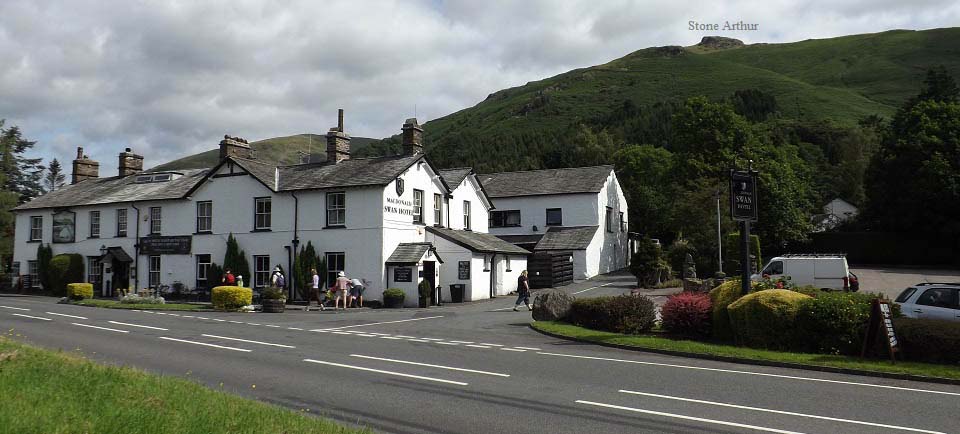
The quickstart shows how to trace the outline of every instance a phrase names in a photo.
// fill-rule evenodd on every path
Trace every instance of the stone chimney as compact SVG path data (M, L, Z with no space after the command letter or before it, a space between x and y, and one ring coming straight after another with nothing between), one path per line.
M254 159L254 153L246 139L225 135L223 140L219 143L220 161L228 157L234 157L248 159Z
M406 120L402 127L402 139L403 153L406 155L412 155L423 152L423 131L416 118L411 118Z
M326 162L329 164L336 164L342 161L350 158L350 136L344 132L343 109L338 109L338 126L330 129L326 136L327 142L326 155L327 157Z
M133 153L131 148L126 148L125 151L119 154L119 171L118 176L123 177L141 172L143 169L143 163L144 157Z
M73 171L71 180L71 184L75 184L84 180L98 178L99 176L99 163L88 158L90 157L83 154L83 147L77 147L77 156L75 160L73 160Z

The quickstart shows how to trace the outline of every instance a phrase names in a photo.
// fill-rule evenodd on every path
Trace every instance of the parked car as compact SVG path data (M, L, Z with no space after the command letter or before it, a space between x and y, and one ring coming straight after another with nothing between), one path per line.
M902 314L908 318L930 319L960 321L960 283L922 283L906 288L894 301L900 305Z
M772 258L763 268L761 272L752 276L752 280L759 280L764 276L768 276L772 279L785 278L797 286L813 286L825 290L859 291L859 282L857 276L849 270L848 264L845 256L838 254L788 254Z

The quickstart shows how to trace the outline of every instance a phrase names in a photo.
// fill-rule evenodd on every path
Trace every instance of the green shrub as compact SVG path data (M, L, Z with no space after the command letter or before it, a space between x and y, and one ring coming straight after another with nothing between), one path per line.
M739 345L769 349L791 349L795 340L794 324L797 313L802 303L811 297L796 292L780 289L774 289L751 293L728 305L728 312L735 339Z
M723 243L724 272L729 276L740 276L740 253L741 241L739 232L734 232L726 235L724 245ZM761 254L759 237L751 233L749 241L750 254L755 256L756 265L757 269L751 270L751 273L756 273L764 265Z
M211 297L214 308L221 310L237 310L245 306L252 304L252 288L233 286L219 286L213 288Z
M93 285L90 283L71 283L66 286L67 296L72 300L80 300L88 298L93 298Z
M894 323L894 330L900 344L903 358L911 361L952 364L956 366L960 361L960 322L952 321L903 318L895 318Z
M47 289L57 296L62 296L66 295L67 284L74 282L82 282L84 277L84 264L82 255L76 254L61 254L53 257L50 261L47 279L50 285Z
M423 279L418 286L418 293L421 298L430 298L433 292L433 288L431 286L429 281Z
M266 300L286 300L286 294L282 288L270 287L263 290L261 294L261 299Z
M712 333L714 338L722 340L732 340L733 334L727 307L741 297L741 281L737 279L730 279L709 292L712 304Z
M656 317L655 305L647 296L622 295L614 297L600 297L584 299L578 299L573 302L570 313L570 322L576 325L593 329L628 334L638 334L651 330Z
M795 347L803 351L828 354L838 354L855 355L861 351L863 338L870 317L872 301L875 297L869 294L816 291L811 298L803 300L797 313L795 321L797 336Z
M383 292L383 298L394 298L405 299L405 294L403 290L396 288L389 288Z
M39 283L46 291L51 291L51 284L49 279L50 273L50 263L53 257L52 249L49 244L45 245L41 243L38 245L37 258L37 270ZM34 286L37 282L33 282Z

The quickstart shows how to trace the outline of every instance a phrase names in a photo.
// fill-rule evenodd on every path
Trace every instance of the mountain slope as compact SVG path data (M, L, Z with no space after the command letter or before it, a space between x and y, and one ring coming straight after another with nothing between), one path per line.
M323 161L325 158L326 136L311 134L300 134L298 135L288 136L266 139L250 143L251 147L256 151L258 159L280 164L294 164L299 162L299 151L305 151L311 150L313 155L313 161ZM219 149L207 151L188 156L159 165L153 168L159 170L167 170L201 168L212 167L219 161ZM359 137L351 137L351 152L359 151L377 139Z

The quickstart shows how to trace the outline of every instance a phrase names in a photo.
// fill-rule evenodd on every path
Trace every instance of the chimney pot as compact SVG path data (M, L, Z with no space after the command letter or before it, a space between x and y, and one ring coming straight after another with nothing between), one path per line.
M83 147L77 147L77 158L73 162L73 172L71 178L71 184L75 184L82 181L93 178L98 178L99 174L99 163L89 159L89 157L83 154Z
M326 160L328 164L336 164L342 161L350 158L350 136L344 132L343 113L343 109L338 109L338 126L330 128L326 136L327 142L326 154L327 158Z
M131 148L127 147L124 152L119 153L118 176L123 177L138 173L143 170L143 157L132 152Z
M228 157L234 157L248 159L254 159L254 152L244 139L237 137L232 137L229 135L224 135L224 139L219 144L220 161Z
M408 155L412 155L423 152L423 130L416 118L408 118L402 126L402 143L404 154Z

